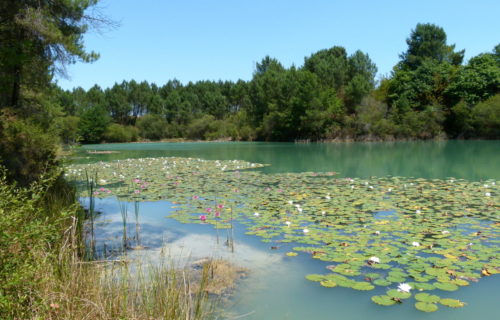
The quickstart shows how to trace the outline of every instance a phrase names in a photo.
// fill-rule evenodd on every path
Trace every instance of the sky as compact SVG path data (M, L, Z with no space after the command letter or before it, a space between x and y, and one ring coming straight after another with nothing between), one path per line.
M465 49L465 60L480 53L491 51L496 44L500 43L500 0L361 0L355 1L339 0L122 0L101 0L98 6L100 13L119 23L119 27L90 30L84 37L85 48L100 53L100 59L92 64L76 63L67 67L67 77L57 76L56 81L64 90L79 87L87 89L98 83L103 89L126 80L147 81L161 86L171 79L176 79L184 83L206 80L251 80L256 64L267 55L277 59L286 67L303 65L304 58L317 51L335 46L343 46L350 55L357 50L367 53L378 68L378 77L388 75L407 47L405 40L418 23L433 23L443 28L448 35L448 44L456 44L456 50Z

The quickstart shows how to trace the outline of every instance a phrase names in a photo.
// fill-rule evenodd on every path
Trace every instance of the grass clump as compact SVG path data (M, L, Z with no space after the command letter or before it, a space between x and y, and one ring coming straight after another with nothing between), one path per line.
M178 269L171 265L168 259L158 265L130 265L125 261L86 261L82 226L85 215L77 203L74 190L63 181L60 172L33 184L28 188L15 187L7 181L5 170L0 168L0 319L209 319L214 317L215 303L208 290L214 270L212 263L202 266L200 276L194 278L189 269Z

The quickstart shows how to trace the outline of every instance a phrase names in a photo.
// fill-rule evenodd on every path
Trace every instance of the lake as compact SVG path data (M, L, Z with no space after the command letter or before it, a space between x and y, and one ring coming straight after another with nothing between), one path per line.
M227 234L225 230L216 231L211 224L186 224L167 217L173 213L173 204L166 201L147 201L140 204L140 223L142 243L151 249L129 252L130 256L154 260L158 258L160 246L168 247L173 257L182 256L194 259L212 255L225 258L249 269L248 277L241 280L232 298L227 304L228 319L421 319L494 319L498 314L498 303L500 299L500 278L497 274L454 292L440 292L441 297L451 297L468 302L464 308L455 309L442 307L435 313L423 313L415 309L413 302L389 307L378 306L370 300L370 295L383 294L385 288L378 287L369 293L339 287L326 288L305 279L305 275L313 273L325 273L326 262L311 258L309 254L301 253L295 257L287 257L284 253L291 250L293 244L288 243L276 250L271 250L270 245L256 236L246 234L247 226L236 223L234 230L235 247L234 252L223 244ZM465 179L471 181L500 180L500 141L442 141L422 142L316 144L223 142L197 143L143 143L87 145L77 152L76 163L89 163L122 159L153 157L187 157L211 160L242 160L270 165L255 170L268 174L315 172L338 172L337 177L362 178L394 176L433 179ZM112 197L97 200L96 206L103 213L99 216L97 227L98 240L112 246L120 242L121 215L117 198ZM88 154L87 151L117 151L110 154ZM134 235L133 217L129 219L131 236ZM128 212L134 212L134 203L128 203Z

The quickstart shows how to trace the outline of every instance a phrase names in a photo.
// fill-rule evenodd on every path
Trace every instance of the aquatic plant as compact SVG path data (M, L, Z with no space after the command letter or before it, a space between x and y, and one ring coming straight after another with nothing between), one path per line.
M255 235L268 242L295 244L293 251L308 254L313 258L324 261L328 270L318 282L325 281L322 285L334 288L333 284L358 290L371 290L373 286L392 287L404 284L419 292L430 290L454 291L463 286L500 272L500 243L499 188L495 181L476 182L459 179L420 179L400 177L373 177L369 179L340 179L329 173L297 173L267 174L249 169L265 166L241 161L214 161L186 158L148 158L123 160L105 163L71 166L68 171L77 173L83 168L90 170L101 166L100 176L107 182L102 187L112 190L113 194L126 195L133 184L132 178L138 176L143 184L148 184L135 199L141 201L165 199L176 203L176 210L170 217L186 223L208 223L220 228L228 228L228 245L230 231L235 218L247 228L247 234ZM390 294L371 299L376 303L386 305L403 302L410 290L391 289ZM194 213L201 209L217 207L218 203L224 203L220 217L208 214L203 222ZM419 309L432 310L427 301L419 301ZM484 195L484 184L488 184L489 197ZM97 197L106 197L101 192Z

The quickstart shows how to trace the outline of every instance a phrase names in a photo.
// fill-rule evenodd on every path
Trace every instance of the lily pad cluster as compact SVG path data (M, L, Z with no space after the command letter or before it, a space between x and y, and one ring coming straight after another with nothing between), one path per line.
M478 182L455 179L421 179L401 177L375 177L368 179L337 178L334 173L300 173L266 174L254 169L265 165L239 161L214 161L186 158L146 158L72 166L68 168L68 179L74 179L84 187L86 172L97 172L96 185L97 197L112 195L137 201L167 200L176 204L176 212L170 216L182 222L212 224L217 228L230 228L235 220L245 225L249 234L255 235L272 244L273 249L285 248L286 255L291 257L296 253L309 254L312 258L325 261L325 274L307 275L307 279L318 282L323 287L344 287L365 291L386 289L386 294L372 296L372 302L385 306L401 303L414 296L416 309L427 312L437 311L439 305L450 307L461 307L465 304L458 300L440 298L434 291L455 291L464 286L500 272L500 209L498 184L493 180ZM89 196L83 187L81 196Z

